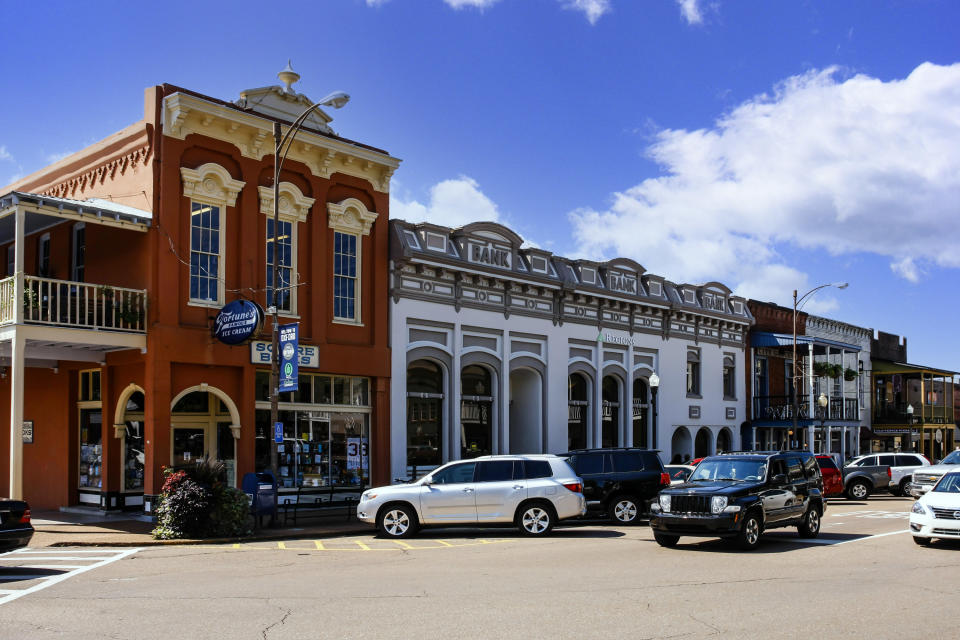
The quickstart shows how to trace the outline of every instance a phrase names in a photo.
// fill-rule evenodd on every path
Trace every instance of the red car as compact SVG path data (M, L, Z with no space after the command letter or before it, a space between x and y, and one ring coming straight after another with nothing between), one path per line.
M815 455L816 459L820 467L823 480L824 494L827 497L838 496L842 494L844 490L841 472L831 455Z

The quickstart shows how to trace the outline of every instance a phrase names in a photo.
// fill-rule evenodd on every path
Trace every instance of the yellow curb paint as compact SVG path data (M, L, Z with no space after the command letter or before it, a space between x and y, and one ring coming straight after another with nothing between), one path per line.
M240 548L240 544L238 543L234 543L233 546L233 548L237 549Z
M362 550L369 551L372 549L365 543L361 541L357 540L358 541L354 541Z
M284 542L280 541L277 542L278 548L278 549L285 550L286 548L286 546Z
M315 539L314 543L316 547L316 549L321 551L326 550L323 542Z

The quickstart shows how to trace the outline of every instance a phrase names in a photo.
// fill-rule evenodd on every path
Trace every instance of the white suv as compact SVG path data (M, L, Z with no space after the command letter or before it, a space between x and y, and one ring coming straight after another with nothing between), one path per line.
M564 459L553 455L513 455L509 456L488 456L453 462L438 468L426 476L412 483L374 488L364 492L357 507L357 519L375 525L382 537L401 538L414 535L421 526L446 526L455 525L482 526L488 523L514 523L524 535L541 536L550 533L556 521L584 515L586 510L582 481Z

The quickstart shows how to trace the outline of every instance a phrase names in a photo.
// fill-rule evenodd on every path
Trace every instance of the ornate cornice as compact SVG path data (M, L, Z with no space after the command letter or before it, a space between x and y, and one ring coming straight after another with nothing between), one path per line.
M187 197L205 199L223 203L231 207L235 206L237 196L246 182L233 179L225 168L215 163L207 163L194 170L186 167L181 167L181 174L183 181L183 195Z
M369 211L362 202L354 198L349 198L337 203L327 203L329 227L339 231L364 235L369 235L372 225L378 217L378 213Z
M301 223L306 222L310 210L316 199L305 196L296 185L288 182L281 182L279 186L280 199L278 209L281 217L292 218ZM273 188L261 186L258 188L260 199L260 212L268 216L273 216Z

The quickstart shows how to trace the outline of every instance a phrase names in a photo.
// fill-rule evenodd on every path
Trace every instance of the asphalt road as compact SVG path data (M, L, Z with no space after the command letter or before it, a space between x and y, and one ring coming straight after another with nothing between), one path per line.
M434 530L402 543L366 536L214 546L149 548L96 566L0 605L0 638L198 638L264 639L279 638L701 638L808 638L853 635L864 638L955 638L960 622L959 544L938 542L928 549L914 545L906 531L910 498L879 497L860 503L832 500L820 539L803 541L791 530L770 531L759 549L742 553L717 540L683 538L675 549L659 548L647 526L621 528L589 524L558 529L549 539L529 540L507 530ZM3 570L21 561L0 555L0 591L27 588L36 582L3 579ZM58 561L49 559L39 565L52 572Z

